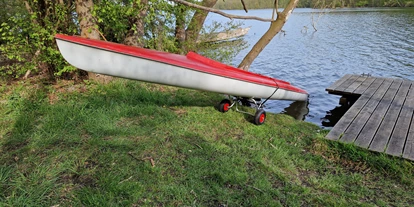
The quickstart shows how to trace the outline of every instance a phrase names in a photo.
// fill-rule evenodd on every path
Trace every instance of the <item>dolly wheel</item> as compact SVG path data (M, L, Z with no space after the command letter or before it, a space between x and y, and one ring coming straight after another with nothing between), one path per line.
M259 109L256 113L254 119L254 124L258 125L262 125L265 121L266 117L266 113L263 109Z
M230 100L226 99L225 99L221 101L219 107L219 111L224 113L228 111L229 111L231 104Z

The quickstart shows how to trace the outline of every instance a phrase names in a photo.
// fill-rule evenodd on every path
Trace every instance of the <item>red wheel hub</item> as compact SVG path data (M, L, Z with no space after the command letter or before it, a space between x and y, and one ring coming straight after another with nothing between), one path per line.
M229 109L230 104L229 103L225 103L223 107L224 111L228 111Z
M263 123L265 120L265 114L261 114L259 118L260 123Z

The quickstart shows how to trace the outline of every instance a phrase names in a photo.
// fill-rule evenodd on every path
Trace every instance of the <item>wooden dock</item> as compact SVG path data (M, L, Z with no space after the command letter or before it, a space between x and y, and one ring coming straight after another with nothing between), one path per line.
M373 151L382 152L395 156L399 156L407 159L414 160L414 122L413 118L414 104L414 81L391 78L383 78L348 74L341 78L326 89L331 94L341 95L345 97L350 96L359 97L327 135L326 138L332 140L337 140L348 143L352 143L356 145Z

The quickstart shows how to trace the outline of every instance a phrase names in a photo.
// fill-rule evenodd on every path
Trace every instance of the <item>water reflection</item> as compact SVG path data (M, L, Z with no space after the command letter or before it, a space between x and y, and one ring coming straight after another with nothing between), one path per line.
M336 106L334 109L327 111L325 117L324 116L321 120L321 123L323 127L333 127L341 118L347 111L357 100L360 97L358 96L350 96L346 97L341 97L339 101L339 106Z
M297 120L305 120L305 117L308 115L309 111L309 107L308 109L309 102L307 101L294 101L296 102L292 102L288 107L284 108L284 110L282 113L282 114L286 114L290 116L291 116Z
M325 117L322 118L322 122L321 122L323 127L333 127L346 112L349 108L349 106L347 105L339 105L341 106L337 106L333 109L329 111L327 111Z

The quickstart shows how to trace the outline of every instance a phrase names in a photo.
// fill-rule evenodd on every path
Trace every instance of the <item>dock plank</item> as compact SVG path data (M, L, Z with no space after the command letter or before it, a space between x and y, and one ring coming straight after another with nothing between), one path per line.
M326 91L333 91L340 85L352 76L351 74L347 74L345 75L340 79L335 82L327 88L326 87Z
M350 77L335 89L335 91L342 91L340 92L347 94L351 94L345 90L357 80L359 76L355 75L353 75Z
M359 87L355 89L353 93L356 94L363 94L374 81L376 78L371 76L369 78L368 76L366 80L365 78L365 80Z
M377 107L379 103L379 100L381 100L385 94L392 83L392 79L386 79L378 88L375 93L371 96L367 95L362 95L365 96L370 97L368 101L358 114L355 119L344 133L340 140L340 141L350 143L354 142L358 135L361 131L367 122L371 115Z
M409 133L407 137L406 143L404 148L403 157L404 158L412 160L414 160L414 126L413 126L414 124L412 120L410 127Z
M403 154L403 158L410 159L410 160L414 160L414 119L414 114L412 118L409 131L405 145ZM410 90L414 90L413 84Z
M371 98L368 96L361 96L350 108L343 116L335 125L331 130L326 137L327 139L334 140L338 140L342 136L344 132L352 122L357 115L358 115L360 111L365 105L369 100ZM382 79L376 79L367 90L368 91L376 91L379 86L381 85L384 80Z
M409 90L407 97L406 97L396 124L396 126L392 134L385 153L396 156L402 155L404 146L408 132L414 109L414 92L413 90ZM405 81L403 82L407 82L411 83L410 81Z
M407 94L410 86L410 82L404 81L398 91L385 117L373 139L372 143L369 147L369 149L373 151L384 152L397 120L401 110L404 100L404 99L400 97L406 97Z
M378 105L376 110L373 113L363 128L355 141L355 144L361 147L368 148L376 133L392 102L396 94L402 83L402 79L398 79L394 80L390 87Z
M359 76L349 87L345 89L345 92L351 93L355 93L354 92L367 78L367 76Z

